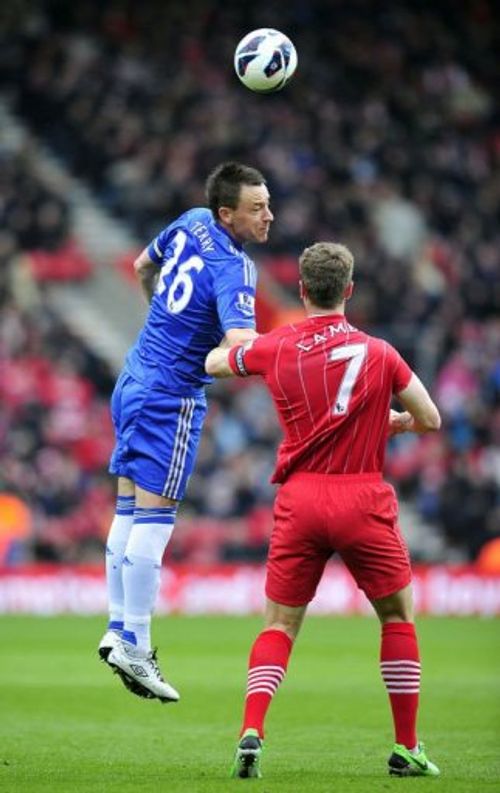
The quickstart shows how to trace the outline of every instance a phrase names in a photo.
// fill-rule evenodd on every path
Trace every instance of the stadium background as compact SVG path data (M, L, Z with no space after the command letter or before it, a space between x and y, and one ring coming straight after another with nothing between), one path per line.
M500 135L497 97L499 26L491 2L401 2L391 6L368 0L257 2L241 7L202 0L179 3L16 0L1 10L0 158L0 611L104 611L101 558L114 503L113 483L105 471L113 439L107 403L117 370L146 310L131 275L132 258L172 216L203 201L203 178L217 162L231 157L259 167L268 178L276 218L268 246L254 250L261 276L258 306L259 328L265 330L298 313L296 257L304 245L318 239L337 239L351 247L357 260L356 291L349 309L352 322L393 342L430 388L444 418L440 434L422 438L401 436L390 443L386 472L401 496L401 521L419 570L418 607L438 613L500 613L499 405ZM167 557L161 610L242 612L259 608L273 493L268 482L280 433L268 398L259 383L222 383L209 388L210 410L198 461ZM241 35L264 24L282 29L294 40L300 57L297 75L281 94L259 97L242 88L232 70L232 52ZM320 612L366 610L341 569L333 567L315 607Z

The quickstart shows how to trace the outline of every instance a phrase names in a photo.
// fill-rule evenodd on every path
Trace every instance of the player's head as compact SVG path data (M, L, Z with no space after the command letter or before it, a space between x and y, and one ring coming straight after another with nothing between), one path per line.
M319 242L304 250L299 259L301 297L302 297L308 309L308 304L318 309L329 310L343 306L344 301L351 296L353 287L352 279L354 263L354 259L349 249L340 244L328 242Z
M216 221L226 228L233 238L242 244L248 242L265 242L268 236L270 224L274 218L269 207L269 194L264 177L257 169L234 162L225 162L215 168L209 176L206 183L206 194L208 204Z

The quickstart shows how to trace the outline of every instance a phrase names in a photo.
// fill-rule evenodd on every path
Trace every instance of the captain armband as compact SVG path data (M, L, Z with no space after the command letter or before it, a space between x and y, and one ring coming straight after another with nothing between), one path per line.
M238 375L244 377L249 376L249 374L245 367L244 361L244 357L246 349L245 346L241 346L236 350L234 359L236 367L238 371Z

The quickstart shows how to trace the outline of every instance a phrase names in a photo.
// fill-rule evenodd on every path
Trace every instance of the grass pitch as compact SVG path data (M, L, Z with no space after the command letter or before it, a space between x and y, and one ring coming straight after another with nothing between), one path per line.
M423 667L420 730L431 758L442 768L440 779L395 779L387 776L386 762L393 740L387 700L378 669L378 623L368 618L309 618L298 641L285 683L277 693L268 718L262 780L229 780L228 774L240 721L248 650L261 625L260 618L159 618L154 623L154 635L166 675L182 694L180 704L163 705L133 697L97 658L96 647L104 628L104 619L1 617L0 686L0 790L10 793L45 791L150 792L223 793L250 787L258 793L376 793L411 788L412 793L431 787L441 793L477 793L500 790L500 621L473 619L420 619L419 626Z

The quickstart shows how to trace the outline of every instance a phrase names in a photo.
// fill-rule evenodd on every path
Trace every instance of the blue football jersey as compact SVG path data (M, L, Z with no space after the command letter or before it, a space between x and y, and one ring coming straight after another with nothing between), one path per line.
M232 328L255 328L255 304L256 272L254 263L222 227L214 221L212 213L207 208L196 208L188 211L164 229L148 246L148 255L159 267L159 278L146 321L136 343L127 356L126 368L132 376L142 379L153 370L158 374L154 382L174 392L188 394L200 389L212 379L204 371L205 357L211 349L219 344L226 331Z

